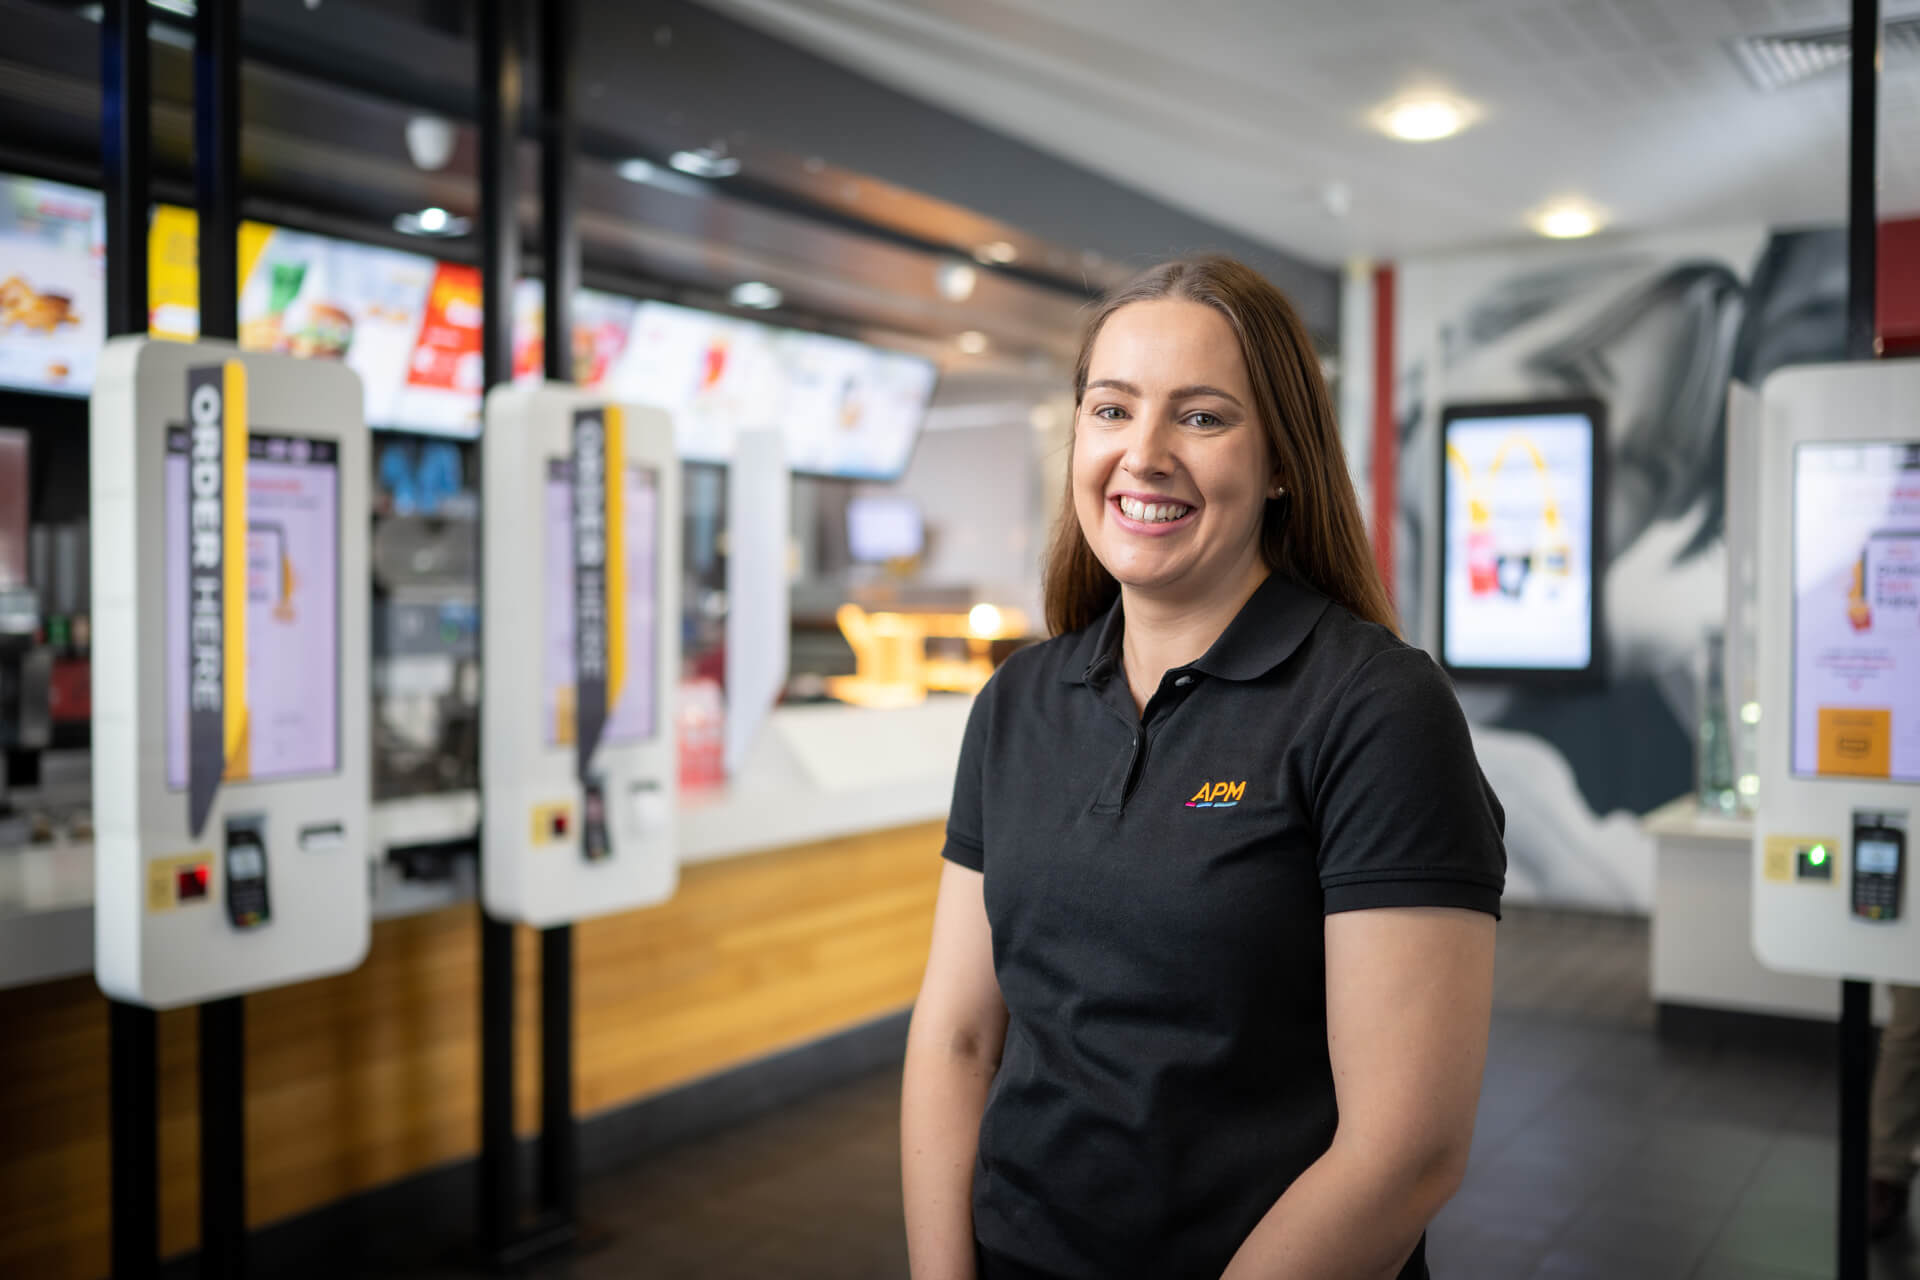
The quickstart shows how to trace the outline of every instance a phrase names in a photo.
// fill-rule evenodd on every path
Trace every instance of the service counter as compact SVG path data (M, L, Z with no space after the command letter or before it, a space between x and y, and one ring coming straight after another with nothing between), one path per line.
M684 799L680 822L682 875L676 896L662 905L586 921L575 928L575 1100L583 1118L609 1114L675 1088L898 1013L911 1004L926 959L951 779L970 699L939 696L918 708L883 711L808 705L777 710L731 785ZM259 1227L473 1155L477 1145L479 935L472 880L405 882L384 861L377 870L372 950L359 970L247 997L248 1220ZM0 1217L0 1274L81 1280L106 1273L108 1006L90 979L92 859L85 845L0 855L0 1019L9 1043L0 1065ZM196 1244L196 1014L182 1009L159 1015L162 1252L174 1256ZM518 930L517 1117L523 1134L537 1126L537 937ZM388 813L392 833L429 815Z
M971 698L936 694L921 706L882 711L826 703L775 709L736 776L725 785L683 794L678 825L682 866L944 819ZM63 841L0 853L0 989L92 972L93 851L89 844ZM471 901L478 895L472 858L453 859L446 879L409 879L384 854L388 848L475 829L480 814L477 796L464 794L376 806L373 823L377 855L371 874L374 919L406 917Z

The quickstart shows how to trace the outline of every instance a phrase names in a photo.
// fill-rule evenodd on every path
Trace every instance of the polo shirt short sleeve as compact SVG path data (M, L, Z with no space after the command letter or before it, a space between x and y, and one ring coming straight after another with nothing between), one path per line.
M1324 920L1328 913L1393 905L1462 907L1497 914L1504 877L1503 812L1474 761L1469 731L1445 676L1426 655L1309 590L1272 575L1203 657L1167 673L1140 713L1118 660L1123 621L1118 604L1100 624L1013 654L976 699L963 742L943 856L982 873L995 970L1010 1021L983 1119L974 1179L974 1233L988 1256L1057 1278L1216 1276L1274 1201L1330 1144L1338 1117L1326 1038ZM1401 1274L1408 1280L1427 1275L1422 1247Z

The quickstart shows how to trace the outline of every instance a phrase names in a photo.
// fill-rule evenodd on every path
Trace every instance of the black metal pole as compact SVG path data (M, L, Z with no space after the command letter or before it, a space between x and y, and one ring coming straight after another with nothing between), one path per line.
M150 194L150 48L146 0L104 0L101 25L102 91L102 152L106 215L107 331L110 335L145 333L148 327L148 260L147 231Z
M202 338L238 339L238 270L237 257L240 119L239 0L200 0L194 19L194 135L198 249L199 331ZM246 1271L245 1053L245 998L231 997L202 1004L199 1013L200 1154L200 1272L204 1280L241 1280Z
M101 16L102 164L106 214L106 328L111 337L146 332L148 312L147 216L150 180L150 52L146 0L105 0ZM145 1280L158 1275L158 1133L156 1016L150 1008L114 1001L109 1002L110 1099L110 1262L114 1280Z
M541 1015L542 1117L539 1169L540 1206L545 1217L559 1224L571 1224L576 1214L578 1179L575 1124L572 1108L572 996L573 929L566 924L541 931Z
M111 1271L114 1280L150 1280L158 1275L157 1179L158 1175L156 1014L150 1009L113 1000L109 1004L110 1067Z
M204 1003L199 1009L200 1161L200 1274L204 1280L242 1280L245 1274L246 1219L244 1001L239 996Z
M580 285L581 253L578 233L575 158L577 147L577 118L572 72L575 25L573 0L546 0L541 6L540 61L541 213L542 251L545 267L545 369L547 378L567 383L575 380L571 316L572 302Z
M483 385L487 388L510 383L512 375L511 297L519 272L516 150L521 112L521 10L517 0L480 0L478 33L479 169L479 224L481 236ZM517 1168L514 1123L514 931L512 925L494 918L481 906L481 1144L476 1231L478 1249L484 1258L501 1259L518 1234L519 1218L516 1202ZM484 514L484 468L476 449L474 486ZM476 573L484 591L484 564L479 564Z
M545 272L545 366L547 378L570 383L576 375L572 347L571 303L579 284L581 257L576 215L575 155L577 131L571 69L574 39L574 6L571 0L545 0L541 7L540 46L541 240ZM573 1003L573 938L570 924L543 930L541 954L541 1137L539 1151L539 1198L544 1217L570 1225L576 1213L578 1180L572 1075Z
M1879 0L1852 0L1848 206L1848 356L1865 361L1880 354L1876 331L1878 82L1881 68L1881 16ZM1839 1035L1840 1136L1837 1240L1839 1280L1866 1280L1868 1273L1867 1203L1872 1072L1871 984L1847 979L1842 984L1842 1011Z

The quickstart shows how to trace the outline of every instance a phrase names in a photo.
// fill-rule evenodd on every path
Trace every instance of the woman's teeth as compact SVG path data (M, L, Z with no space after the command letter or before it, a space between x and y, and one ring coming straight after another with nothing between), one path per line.
M1123 496L1118 499L1120 510L1131 519L1147 523L1168 522L1180 519L1190 512L1191 506L1174 503L1144 503L1132 498Z

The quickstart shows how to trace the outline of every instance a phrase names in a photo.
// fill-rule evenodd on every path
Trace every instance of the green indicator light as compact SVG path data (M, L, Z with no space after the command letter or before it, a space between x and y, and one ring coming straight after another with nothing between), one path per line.
M1828 851L1824 845L1815 845L1809 851L1809 860L1813 866L1823 866L1827 859Z

